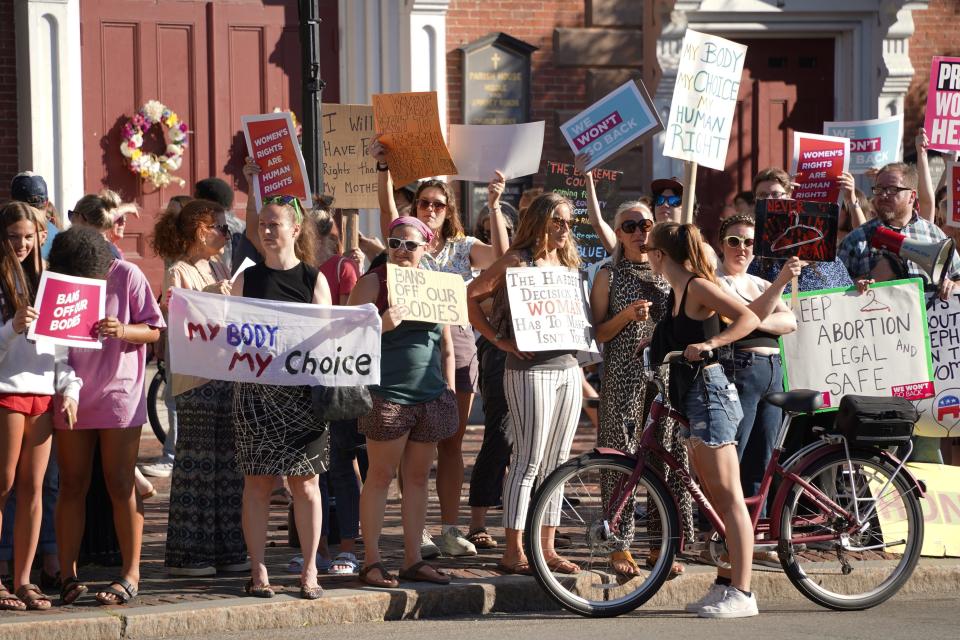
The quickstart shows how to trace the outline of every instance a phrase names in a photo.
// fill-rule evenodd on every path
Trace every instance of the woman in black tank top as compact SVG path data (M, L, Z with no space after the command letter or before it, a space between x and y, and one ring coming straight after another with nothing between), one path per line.
M671 387L684 382L685 389L675 406L688 418L690 445L694 467L726 529L726 542L730 555L731 569L729 578L718 578L718 584L700 602L689 605L703 617L743 617L757 614L756 601L750 591L753 540L752 525L744 500L739 480L739 467L735 443L736 428L743 414L735 388L727 379L719 363L702 363L703 352L712 352L746 336L760 324L757 316L744 305L726 294L717 284L713 266L706 256L701 235L695 226L664 222L655 226L648 242L648 259L654 272L666 278L672 289L668 332L675 348L683 349L686 360L700 365L696 371L680 364L671 369ZM720 315L730 320L726 328L721 327Z

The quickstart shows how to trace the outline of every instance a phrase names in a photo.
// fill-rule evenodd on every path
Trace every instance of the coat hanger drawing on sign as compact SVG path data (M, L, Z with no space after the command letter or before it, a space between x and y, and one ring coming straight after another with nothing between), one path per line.
M867 303L860 309L861 313L877 312L884 311L888 312L892 311L890 307L876 300L876 294L874 290L869 289L864 293L869 299Z
M816 227L799 223L799 213L792 213L792 224L770 243L770 250L776 252L780 252L806 245L818 242L824 238L823 232ZM812 232L813 236L805 239L780 246L778 246L781 241L789 241L788 236L798 229Z

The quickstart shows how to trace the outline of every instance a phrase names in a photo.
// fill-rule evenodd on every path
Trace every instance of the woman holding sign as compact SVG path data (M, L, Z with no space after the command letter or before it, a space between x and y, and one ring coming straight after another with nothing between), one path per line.
M505 186L504 176L498 172L488 187L488 206L491 213L491 245L465 234L457 211L455 196L449 184L439 180L426 180L420 183L413 200L414 216L427 225L433 234L420 268L462 275L466 283L473 279L473 270L488 269L506 250L509 243L505 219L500 206L500 199ZM475 338L471 327L451 326L456 364L456 386L459 421L458 432L439 444L436 484L441 508L442 533L438 548L449 556L476 555L476 547L458 530L461 490L464 478L462 442L478 381L478 362ZM370 146L370 153L377 159L378 189L381 211L381 230L384 238L388 237L389 224L399 216L394 198L394 192L384 145L377 139ZM425 531L423 553L428 557L438 554L438 549Z
M507 269L514 267L565 267L576 272L581 261L571 231L573 204L555 193L546 193L536 199L521 219L511 249L471 283L468 289L469 317L475 328L494 345L507 353L504 387L510 411L510 423L513 433L513 449L503 495L506 548L498 567L505 573L530 574L531 570L523 550L522 537L533 484L538 476L546 476L567 459L581 411L582 395L579 365L573 351L555 350L530 353L519 351L513 336L513 325L507 295ZM579 566L559 556L554 549L555 525L542 530L546 557L553 572L571 574L579 572ZM481 302L493 296L496 327L488 320L481 306ZM551 515L552 522L559 523L559 502L557 512Z
M382 264L360 279L348 300L351 305L374 303L382 315L381 384L370 388L374 407L359 420L359 430L366 436L369 465L360 500L360 517L365 546L365 562L359 578L366 584L378 587L397 587L398 582L381 563L379 545L388 490L399 466L403 482L402 514L404 541L404 568L400 573L401 579L447 584L450 576L422 561L421 540L426 518L429 473L438 442L453 435L457 428L457 408L452 386L455 376L450 326L420 321L403 321L409 310L405 305L388 305L387 264ZM416 218L400 217L389 224L388 262L401 267L417 268L434 236L428 226Z

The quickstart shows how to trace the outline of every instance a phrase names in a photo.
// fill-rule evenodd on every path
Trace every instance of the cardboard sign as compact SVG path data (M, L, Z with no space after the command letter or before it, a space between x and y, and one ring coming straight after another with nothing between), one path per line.
M349 306L326 306L227 296L173 288L169 304L170 367L174 373L192 375L210 379L290 386L299 385L350 386L378 384L380 380L381 321L375 305Z
M850 151L850 139L799 132L794 132L792 171L796 185L792 194L793 199L821 202L839 202L840 194L838 179L841 173L848 170Z
M650 97L640 81L630 80L560 126L561 131L574 154L589 153L591 158L585 168L589 170L632 146L643 137L663 130L663 125Z
M469 326L466 299L466 285L461 275L414 268L401 267L387 263L387 274L388 300L391 306L402 305L408 307L409 313L403 320L410 320L462 326Z
M343 209L378 208L376 160L367 153L367 147L375 134L373 120L373 107L368 105L350 105L324 104L322 109L324 181L324 195L333 198L335 207Z
M670 114L664 137L663 155L694 162L716 170L724 170L732 123L738 95L747 47L720 37L687 29L681 48L679 67L670 110Z
M380 94L372 96L375 130L383 134L380 139L387 150L387 160L394 184L398 187L421 178L442 175L456 175L458 171L445 144L440 125L436 92Z
M908 462L906 466L926 487L926 494L920 502L923 512L924 528L921 555L936 557L960 557L960 467L942 464ZM879 509L881 526L886 534L885 520L888 516L893 523L904 523L904 516L897 501L887 508L894 513L886 513L887 509ZM889 552L896 553L899 547L890 547ZM874 495L880 495L878 486ZM901 540L905 537L901 534L897 539Z
M587 310L588 306L580 273L564 267L523 267L507 269L506 282L516 344L519 350L533 352L539 351L570 350L598 352Z
M780 342L785 371L784 384L786 389L815 389L823 392L824 409L837 409L843 396L849 394L873 396L901 396L914 401L934 396L933 369L922 281L918 278L873 284L865 294L859 295L855 287L799 293L799 302L793 310L798 324L798 331L781 337Z
M936 56L932 60L924 126L929 140L929 148L946 151L960 151L960 58Z
M291 114L286 112L241 117L248 155L253 157L260 169L260 174L254 177L254 194L257 210L261 210L263 200L271 196L289 195L298 197L305 209L313 208L312 196L302 152L296 133Z
M948 226L960 227L960 163L950 160L945 168L946 176L945 183L947 187L947 208L946 221Z
M756 257L784 260L796 255L807 262L833 262L836 256L839 207L836 203L809 202L786 199L763 199L757 201L755 212L756 221L754 253Z
M27 333L28 339L72 347L100 350L102 346L99 340L98 323L105 315L105 280L76 277L45 270L41 276L35 306L38 316L30 326Z
M495 171L499 170L507 180L538 173L544 138L544 121L507 125L451 125L449 151L459 172L453 179L486 183L495 177Z
M867 170L880 168L888 163L899 162L902 158L903 116L899 114L893 117L861 121L837 121L824 123L824 135L850 139L850 151L849 172L853 174L864 174Z
M953 293L946 302L931 292L927 297L927 305L928 327L934 375L934 388L935 396L917 402L917 409L922 413L915 432L919 435L930 437L960 437L960 293Z
M560 162L547 161L545 189L567 197L574 203L572 233L576 241L584 269L605 259L608 255L589 221L587 206L587 194L585 177L575 169L574 165ZM595 169L592 171L598 200L602 214L612 220L614 206L618 200L618 196L623 172L606 169Z

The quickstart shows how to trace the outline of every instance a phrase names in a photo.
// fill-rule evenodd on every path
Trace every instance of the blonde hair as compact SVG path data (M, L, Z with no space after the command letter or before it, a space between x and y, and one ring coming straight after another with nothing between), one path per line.
M714 264L706 252L702 235L696 226L692 224L681 224L674 222L662 222L655 225L651 231L651 236L655 248L662 251L673 260L696 275L714 283L718 283Z
M638 210L642 211L644 218L654 221L654 216L648 203L641 200L629 200L620 204L616 211L613 222L613 226L615 231L619 228L623 221L623 215L629 211ZM613 255L613 264L617 264L622 260L624 253L622 242L618 242Z
M565 205L573 212L573 205L569 199L552 192L547 192L537 197L530 205L521 217L511 245L511 250L530 250L534 260L545 257L548 250L548 225L551 225L554 214L560 206ZM557 257L562 265L571 268L579 268L581 261L574 236L570 232L568 242L561 248L557 248Z

